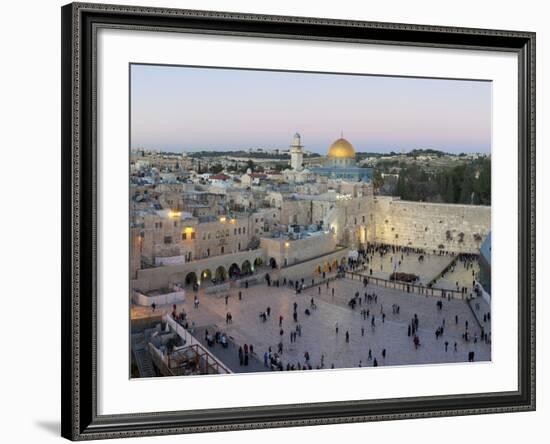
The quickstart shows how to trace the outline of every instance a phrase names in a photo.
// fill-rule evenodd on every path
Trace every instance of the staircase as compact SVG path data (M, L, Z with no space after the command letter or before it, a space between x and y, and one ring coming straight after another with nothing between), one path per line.
M140 377L156 377L154 366L150 355L145 345L145 341L132 337L132 351L139 371Z

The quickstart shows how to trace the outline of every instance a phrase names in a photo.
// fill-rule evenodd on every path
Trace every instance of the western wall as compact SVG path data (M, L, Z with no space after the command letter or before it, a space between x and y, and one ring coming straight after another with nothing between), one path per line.
M484 206L403 201L395 197L376 196L374 200L374 226L371 231L374 235L374 241L380 243L422 248L428 251L441 249L453 252L478 253L481 245L491 228L491 206Z

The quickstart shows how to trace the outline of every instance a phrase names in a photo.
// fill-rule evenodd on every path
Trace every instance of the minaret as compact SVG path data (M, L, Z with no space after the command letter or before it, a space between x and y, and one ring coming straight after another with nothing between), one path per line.
M302 152L303 145L301 145L301 137L299 133L296 133L293 138L292 144L290 147L291 162L291 166L292 170L299 171L303 170L303 150Z

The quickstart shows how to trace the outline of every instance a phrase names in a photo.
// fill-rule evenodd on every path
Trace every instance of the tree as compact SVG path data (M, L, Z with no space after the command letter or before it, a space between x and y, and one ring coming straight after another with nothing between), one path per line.
M373 181L372 179L374 189L377 190L379 190L384 184L384 179L381 172L377 169L374 172L373 177Z
M447 178L446 189L444 197L445 197L445 201L448 203L455 203L455 187L452 175L449 175Z
M224 168L223 167L220 163L216 163L216 164L211 165L209 169L209 173L216 174L220 173L222 172Z

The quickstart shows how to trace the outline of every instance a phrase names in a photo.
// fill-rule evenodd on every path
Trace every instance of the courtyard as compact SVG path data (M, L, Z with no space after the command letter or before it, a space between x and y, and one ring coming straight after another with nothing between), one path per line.
M227 291L208 294L201 290L197 293L198 307L193 306L195 293L189 291L185 302L176 305L177 312L185 311L190 327L198 340L205 343L205 333L225 332L230 340L230 346L224 349L218 344L211 345L210 350L234 372L269 371L263 364L264 352L270 349L275 353L279 343L283 344L282 363L296 366L305 364L305 353L309 353L309 362L313 368L345 368L374 365L375 359L378 366L463 362L468 362L468 352L474 352L476 361L491 360L490 343L481 340L481 328L467 302L461 299L449 299L408 293L398 290L369 285L365 288L361 281L341 278L308 289L299 294L285 286L269 286L264 283L245 288L232 288ZM254 352L247 367L239 365L238 347L252 344ZM419 320L417 335L421 344L416 349L408 330L415 313ZM133 307L132 317L147 317L152 308ZM359 302L353 310L347 303L359 292ZM270 306L270 315L265 322L260 316ZM302 331L291 341L291 332L295 332L298 325ZM442 262L444 268L452 259L445 256L446 261L438 261L438 268ZM436 338L436 330L443 325L444 333ZM365 292L374 296L369 304L365 299ZM172 305L157 308L170 313ZM226 323L227 312L232 315L232 323ZM462 336L467 330L470 337L467 342ZM436 268L430 259L423 264ZM489 320L483 327L485 331L490 331ZM296 303L297 320L292 319ZM446 280L456 278L448 274ZM442 304L441 309L436 305L439 300ZM411 270L414 262L411 256ZM462 266L458 263L456 272ZM310 315L304 314L308 308Z

